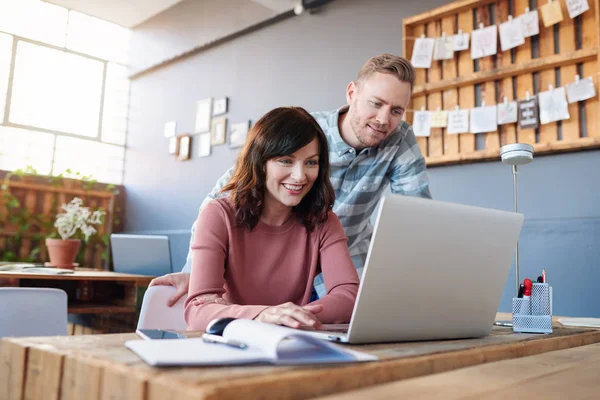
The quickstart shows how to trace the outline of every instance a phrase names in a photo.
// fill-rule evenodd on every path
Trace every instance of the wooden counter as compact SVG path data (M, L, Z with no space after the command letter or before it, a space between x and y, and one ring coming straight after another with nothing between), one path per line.
M347 346L380 356L380 361L375 362L333 366L305 366L291 367L257 366L176 368L153 368L146 365L133 353L124 347L124 341L137 338L136 334L97 335L65 337L4 339L0 348L0 393L6 393L6 399L14 400L29 399L98 399L157 400L166 398L170 400L213 399L303 399L338 393L405 379L429 375L492 362L533 356L551 351L572 348L600 342L600 330L557 327L552 335L514 334L510 328L495 327L491 335L478 339L355 346Z

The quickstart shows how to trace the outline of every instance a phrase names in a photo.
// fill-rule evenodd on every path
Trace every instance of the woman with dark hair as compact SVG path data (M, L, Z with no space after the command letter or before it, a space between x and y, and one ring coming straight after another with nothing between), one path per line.
M318 123L303 108L283 107L270 111L253 126L237 162L234 174L222 191L229 195L215 200L203 207L196 222L189 293L185 306L185 319L190 329L203 330L212 319L222 317L246 318L298 328L303 327L319 328L322 323L349 323L359 284L359 280L347 247L347 238L337 216L331 211L335 195L329 179L329 165L327 140ZM318 301L310 302L314 277L322 271L329 292Z

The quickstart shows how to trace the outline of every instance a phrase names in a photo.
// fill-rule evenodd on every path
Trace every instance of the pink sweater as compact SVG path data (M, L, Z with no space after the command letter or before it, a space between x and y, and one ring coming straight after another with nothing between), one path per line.
M322 271L325 284L328 289L327 295L311 304L323 304L323 311L316 315L322 323L346 323L350 320L359 284L358 276L348 251L347 240L339 219L333 212L329 213L327 221L308 233L303 224L294 216L281 226L272 226L259 222L253 230L236 226L233 207L227 198L212 201L202 209L196 222L194 240L192 245L193 257L188 298L185 304L185 319L190 330L203 330L212 319L222 317L247 318L252 319L269 306L278 305L289 301L299 305L308 305L311 296L314 277ZM223 300L206 302L195 297L208 294L216 294Z

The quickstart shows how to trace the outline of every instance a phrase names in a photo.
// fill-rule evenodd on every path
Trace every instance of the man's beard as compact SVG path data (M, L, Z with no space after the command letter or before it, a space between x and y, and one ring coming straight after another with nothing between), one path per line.
M350 118L350 123L353 130L355 136L361 144L367 147L375 147L385 139L388 135L380 136L373 136L370 132L369 128L366 123L361 125L360 119L358 116L352 115ZM371 124L375 129L380 129L380 125Z

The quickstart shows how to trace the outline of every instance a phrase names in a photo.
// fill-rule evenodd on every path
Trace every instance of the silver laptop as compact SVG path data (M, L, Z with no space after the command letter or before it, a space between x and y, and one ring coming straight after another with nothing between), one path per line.
M524 219L522 214L397 195L382 198L357 298L347 333L313 332L318 337L345 343L371 343L480 337L490 334L516 248L517 241Z
M161 276L172 272L171 259L168 236L152 235L111 234L110 239L114 270L115 272L144 275L153 276Z

